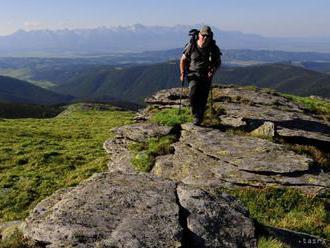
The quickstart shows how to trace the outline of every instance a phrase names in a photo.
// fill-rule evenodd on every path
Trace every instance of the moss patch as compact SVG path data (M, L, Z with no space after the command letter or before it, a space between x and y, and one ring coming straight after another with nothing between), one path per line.
M131 161L135 169L142 172L150 172L154 164L156 156L168 154L172 152L173 148L171 144L176 141L176 137L173 135L168 135L158 138L152 138L143 143L137 143L139 142L134 143L129 146L130 151L133 153L133 157Z
M0 248L21 248L30 247L24 239L22 232L17 229L15 229L7 238L0 240Z

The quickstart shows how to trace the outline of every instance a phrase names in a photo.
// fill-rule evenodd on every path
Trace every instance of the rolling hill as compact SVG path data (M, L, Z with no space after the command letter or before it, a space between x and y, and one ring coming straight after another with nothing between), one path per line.
M309 69L321 72L330 74L330 62L304 62L302 63L301 63L304 67Z
M48 105L55 104L66 103L72 101L73 97L67 95L63 95L49 91L33 85L27 82L9 77L4 76L0 76L0 102L17 103L42 104Z
M160 89L173 87L179 85L177 76L179 73L179 68L177 62L169 62L165 63L162 63L150 65L142 65L125 68L111 67L105 67L103 66L93 71L89 71L71 79L68 83L59 86L52 89L56 92L63 94L69 94L81 99L94 100L101 100L109 98L114 98L137 103L142 104L145 97Z
M216 75L215 81L225 84L254 85L258 87L265 87L274 89L280 92L293 94L303 96L316 95L324 97L330 97L330 75L305 69L301 67L284 64L267 64L265 65L260 65L236 68L229 68L221 70L221 73Z
M160 89L162 89L181 86L178 79L179 71L178 61L170 61L170 62L148 65L133 66L127 68L101 67L92 71L89 71L71 79L68 83L59 86L53 89L56 93L72 95L78 98L90 99L114 98L137 103L142 104L145 97ZM224 67L216 74L214 82L224 84L253 85L260 87L266 87L275 89L281 92L294 94L303 96L314 95L318 95L324 97L330 97L330 75L287 64L265 64L245 67L233 67L235 68Z
M0 102L0 118L14 119L25 118L50 118L54 117L63 111L64 107L58 105L54 106L44 105L29 104L15 103L6 103Z
M56 58L41 58L27 57L29 58L0 57L0 75L11 77L26 81L43 88L49 89L55 86L68 83L71 79L87 72L93 73L103 66L111 71L111 66L116 67L130 67L138 65L161 63L172 60L177 60L182 52L182 47L176 49L157 51L151 51L139 53L122 53L103 55L97 55L88 57ZM233 67L259 64L266 63L282 63L294 65L325 73L330 73L330 54L326 53L270 51L262 50L224 50L222 59L224 65Z

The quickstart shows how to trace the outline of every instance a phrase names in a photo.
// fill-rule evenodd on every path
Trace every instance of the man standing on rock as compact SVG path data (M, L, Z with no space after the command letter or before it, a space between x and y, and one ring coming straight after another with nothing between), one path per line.
M212 79L216 71L221 64L221 53L219 48L213 39L213 33L209 26L203 26L198 33L198 37L196 34L196 39L192 38L190 42L185 47L180 62L180 80L183 84L186 75L189 83L189 90L190 102L195 125L200 125L203 120L205 109Z

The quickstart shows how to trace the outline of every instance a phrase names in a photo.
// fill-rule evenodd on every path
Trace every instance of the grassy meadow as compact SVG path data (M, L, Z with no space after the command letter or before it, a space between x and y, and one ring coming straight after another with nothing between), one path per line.
M113 109L108 110L84 109L80 104L71 106L62 114L57 117L48 119L0 119L0 222L22 219L28 215L28 211L44 198L60 188L77 185L80 181L87 178L96 172L106 170L108 157L102 146L104 141L111 137L111 128L131 123L133 113Z

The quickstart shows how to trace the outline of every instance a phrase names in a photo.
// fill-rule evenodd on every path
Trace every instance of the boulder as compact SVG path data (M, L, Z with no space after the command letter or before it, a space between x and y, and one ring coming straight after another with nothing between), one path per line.
M252 220L248 218L248 213L240 204L236 199L224 193L220 195L212 194L200 189L181 184L178 187L177 192L180 204L186 210L185 212L187 217L186 221L189 232L186 236L186 247L256 247L255 228Z
M145 175L117 173L109 173L97 174L77 187L56 193L38 204L26 220L25 235L32 239L44 242L49 247L69 247L73 246L86 247L176 247L180 244L182 229L178 221L179 206L177 205L175 196L176 184L170 181L150 177Z
M44 244L48 247L166 247L200 247L201 242L208 247L256 247L255 229L253 223L249 218L246 210L233 198L223 195L213 195L202 190L179 184L169 180L159 178L144 174L127 174L119 172L97 174L75 188L59 191L38 204L27 219L24 229L25 236Z
M275 137L276 132L274 123L272 122L266 121L268 122L265 122L260 126L252 131L251 130L251 134L252 136L261 137L266 137L271 138Z

